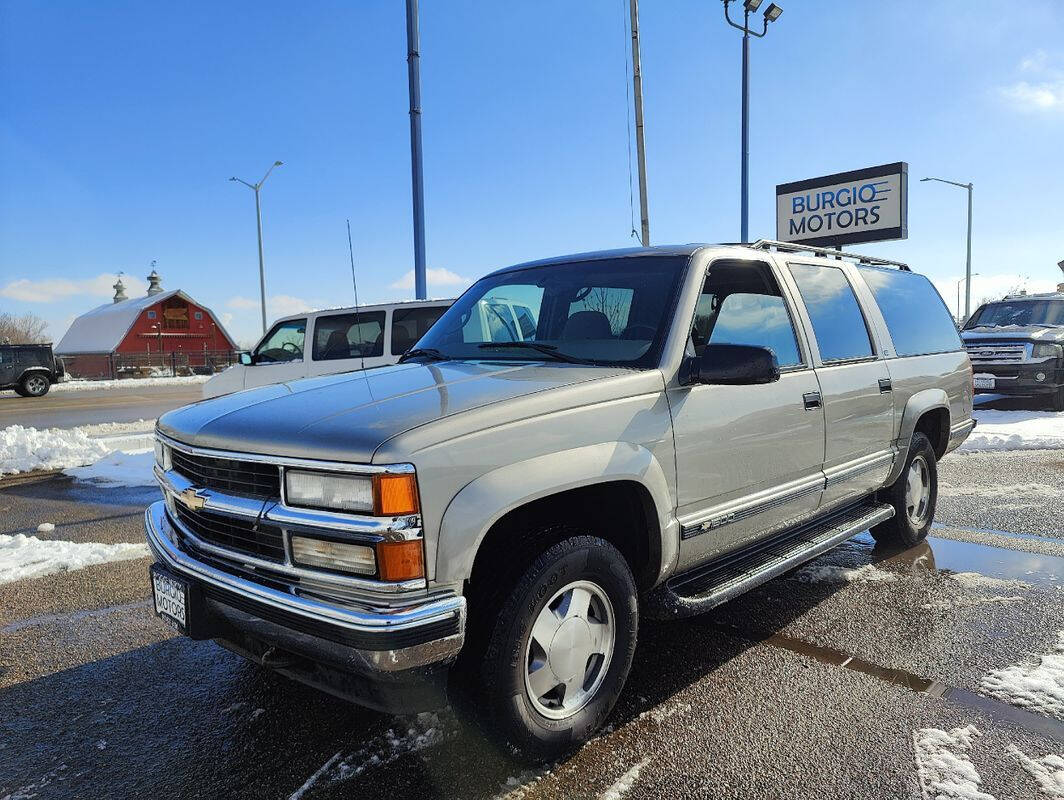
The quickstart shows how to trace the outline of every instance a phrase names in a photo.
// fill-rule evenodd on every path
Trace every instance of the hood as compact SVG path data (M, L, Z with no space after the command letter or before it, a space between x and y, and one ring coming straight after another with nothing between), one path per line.
M558 363L528 362L442 362L425 364L412 363L272 385L201 401L162 415L157 426L162 433L183 443L206 448L301 458L370 463L376 449L387 440L410 429L480 407L535 393L617 375L624 370Z
M1011 326L985 327L977 327L961 331L962 340L966 342L972 341L995 340L1003 339L1014 340L1044 341L1057 343L1064 342L1064 327L1050 328L1039 326L1029 326L1009 325Z

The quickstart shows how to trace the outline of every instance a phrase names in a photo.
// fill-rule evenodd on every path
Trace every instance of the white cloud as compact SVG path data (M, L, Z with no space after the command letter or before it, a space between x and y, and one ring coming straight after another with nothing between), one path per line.
M234 296L225 303L227 307L241 310L257 308L259 307L259 301L240 296Z
M1052 56L1043 51L1037 51L1020 62L1019 71L1030 77L1000 88L999 91L1003 99L1018 110L1028 112L1064 111L1064 69L1061 58Z
M63 278L46 278L37 280L25 278L14 280L0 288L0 296L29 303L51 303L74 297L113 297L114 292L113 285L118 277L116 273L103 273L93 278L74 280ZM132 297L143 293L146 289L146 283L138 278L122 274L122 281L125 286L127 296Z
M465 286L471 283L471 279L464 277L444 268L428 269L426 274L427 284L435 286ZM410 270L399 280L389 285L393 289L409 290L414 288L415 284L414 270Z
M284 316L323 307L320 304L316 306L301 298L287 295L275 295L267 298L267 313L269 317ZM225 303L226 307L240 311L259 310L262 301L241 296L234 296Z

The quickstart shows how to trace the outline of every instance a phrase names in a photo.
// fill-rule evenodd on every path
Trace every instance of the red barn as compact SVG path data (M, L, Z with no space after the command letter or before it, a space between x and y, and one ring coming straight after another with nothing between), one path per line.
M221 322L210 309L198 303L181 290L164 291L160 285L161 279L154 270L148 277L149 287L146 296L128 299L120 278L114 286L116 293L112 303L98 307L76 318L55 349L56 355L62 356L68 373L73 377L96 378L208 372L232 362L236 346Z

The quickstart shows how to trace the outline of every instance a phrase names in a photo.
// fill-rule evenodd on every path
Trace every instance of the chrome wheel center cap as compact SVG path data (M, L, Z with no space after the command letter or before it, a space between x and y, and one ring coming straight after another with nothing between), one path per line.
M548 655L548 666L561 682L566 682L583 674L592 653L590 628L585 620L578 618L570 618L561 624L550 645Z

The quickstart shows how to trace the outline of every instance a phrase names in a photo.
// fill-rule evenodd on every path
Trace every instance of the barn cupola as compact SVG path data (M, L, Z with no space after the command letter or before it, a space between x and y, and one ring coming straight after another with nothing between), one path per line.
M147 291L147 295L152 296L163 292L164 291L161 285L161 278L154 268L147 277L149 284Z
M120 276L113 286L115 293L113 300L114 303L122 302L128 299L125 293L125 287Z

